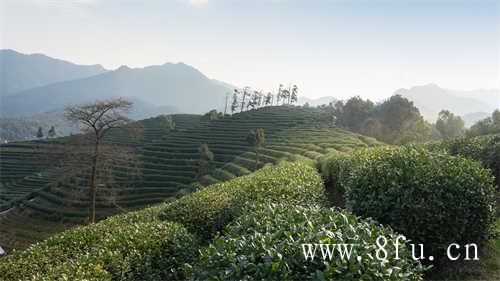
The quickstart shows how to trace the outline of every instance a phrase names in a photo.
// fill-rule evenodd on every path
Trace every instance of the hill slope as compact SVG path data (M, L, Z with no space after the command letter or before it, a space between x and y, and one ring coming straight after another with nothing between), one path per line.
M0 98L17 92L58 82L83 78L95 75L100 74L106 71L101 65L78 65L62 60L56 59L40 54L22 54L12 50L0 50Z
M101 190L98 202L98 214L101 219L125 210L138 209L177 196L190 192L200 185L206 185L248 174L255 170L255 158L252 148L246 143L246 135L250 129L264 128L266 136L266 142L263 148L259 168L265 164L300 158L314 159L332 150L344 150L378 144L375 140L335 128L328 127L328 116L319 109L281 106L262 108L211 121L199 115L173 115L176 126L176 130L169 130L163 127L160 118L152 118L141 121L144 127L142 138L138 140L126 138L117 134L110 138L110 142L125 144L135 148L142 159L141 178L130 178L125 174L126 167L116 167L123 173L118 182L119 189L115 191L115 202L107 200L106 188ZM75 198L74 193L64 185L49 189L47 185L58 170L54 168L47 167L41 171L36 162L35 143L14 143L0 146L1 162L0 210L10 210L0 216L0 245L7 249L22 248L70 225L84 221L87 216L88 202L83 198ZM209 148L214 154L214 168L205 176L195 179L195 175L198 169L197 162L199 158L198 147L203 143L207 143ZM76 178L86 178L85 173L75 174Z

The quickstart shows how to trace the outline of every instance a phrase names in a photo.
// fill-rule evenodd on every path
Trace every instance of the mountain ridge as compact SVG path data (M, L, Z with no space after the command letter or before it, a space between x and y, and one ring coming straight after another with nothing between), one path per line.
M58 82L79 79L103 73L109 71L99 64L87 65L81 65L68 61L51 57L44 54L37 53L29 54L23 54L11 49L0 49L0 98L8 95L12 95L18 92L33 88L47 85Z
M75 80L57 82L51 84L22 91L4 98L1 107L2 115L9 117L15 117L31 115L48 111L61 109L65 106L98 99L102 99L120 96L130 98L136 98L148 103L161 106L174 106L181 112L202 113L214 108L220 109L224 107L225 94L234 89L226 87L227 83L215 82L195 68L184 63L166 63L161 65L155 65L138 68L132 68L125 66L96 75Z
M444 109L449 110L455 114L463 116L472 114L478 112L492 112L500 106L500 90L496 89L484 90L486 89L462 91L464 90L455 90L442 88L433 82L428 84L414 86L410 88L400 88L393 93L403 96L414 103L426 120L433 122L437 119L439 112Z

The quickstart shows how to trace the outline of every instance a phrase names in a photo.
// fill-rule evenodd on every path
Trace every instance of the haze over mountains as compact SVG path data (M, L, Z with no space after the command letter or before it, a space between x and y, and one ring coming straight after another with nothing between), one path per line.
M95 75L87 76L83 78L57 82L12 93L2 96L1 113L3 117L18 117L44 113L50 111L62 110L65 106L100 99L122 96L136 101L135 107L137 111L148 111L159 106L167 113L179 112L194 113L203 113L214 108L224 108L225 94L232 91L228 84L210 79L191 66L181 63L166 63L162 65L149 66L142 68L131 68L124 66L112 71L96 71ZM18 75L3 75L1 84L8 85L8 89L25 87L14 87L9 85L19 85L24 76L29 82L33 74L26 71ZM24 55L13 52L5 52L4 57L8 57L7 61L23 61L23 68L27 68L32 55ZM88 74L87 67L69 64L74 70L82 68L81 75ZM11 68L15 70L15 66L8 64L2 67L2 72L9 73ZM33 57L32 62L34 68L41 69L38 57ZM55 61L48 59L46 71L51 72ZM71 78L75 77L74 73Z
M28 55L22 54L10 49L0 50L0 97L13 93L28 89L46 85L57 82L78 79L95 75L108 71L100 65L78 65L62 60L52 58L42 54L32 54Z
M471 125L476 121L484 118L489 115L496 109L500 108L500 90L496 89L486 90L485 89L464 91L447 89L442 88L435 84L431 83L426 85L412 87L409 89L399 89L394 94L399 94L414 102L415 106L418 108L425 119L431 122L435 122L441 109L445 109L463 117L467 125Z
M65 106L114 97L126 97L134 102L134 112L129 116L134 119L141 119L161 114L182 113L204 113L212 109L224 110L226 93L232 93L235 87L228 83L209 78L193 67L183 63L168 63L140 68L132 68L122 66L115 70L107 70L100 65L78 65L70 62L52 58L42 54L22 54L12 50L0 50L0 115L3 119L1 124L0 132L7 127L12 128L18 124L31 124L29 129L20 131L29 132L23 138L32 138L38 125L43 127L57 125L62 133L67 133L69 128L61 118L60 113ZM489 114L500 105L500 90L459 91L444 89L434 84L429 84L405 89L400 89L395 92L413 101L425 118L431 122L435 121L440 110L447 109L464 117L467 126ZM309 103L310 107L337 101L333 95L314 99L299 95L299 104Z
M125 66L109 71L98 65L87 66L56 59L41 54L25 55L12 50L0 50L0 140L17 140L34 138L38 127L42 127L46 130L53 125L61 136L78 130L78 128L64 121L61 115L62 110L69 105L120 96L125 97L134 102L134 108L129 117L136 120L164 114L179 113L204 113L212 109L223 110L226 94L233 91L234 86L224 82L210 79L191 66L181 63L174 64L169 63L141 68L130 68Z

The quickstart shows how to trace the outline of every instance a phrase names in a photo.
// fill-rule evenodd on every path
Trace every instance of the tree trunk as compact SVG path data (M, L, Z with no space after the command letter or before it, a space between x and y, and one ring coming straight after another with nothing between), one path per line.
M240 112L243 112L245 99L246 95L244 93L242 97L242 102Z
M228 98L229 96L230 95L226 94L225 104L224 115L225 118L227 110Z
M91 203L90 212L90 223L95 223L96 213L96 204L97 182L96 183L97 172L98 157L99 149L99 139L97 135L96 137L94 149L94 153L92 159L91 175L90 194Z
M259 160L259 151L257 147L255 151L256 155L256 159L255 170L259 169L258 168Z

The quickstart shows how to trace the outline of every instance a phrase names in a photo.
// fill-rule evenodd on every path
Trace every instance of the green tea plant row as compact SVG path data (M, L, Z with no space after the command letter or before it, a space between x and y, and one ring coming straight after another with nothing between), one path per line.
M315 280L319 279L358 280L421 280L422 266L410 260L408 251L404 246L400 251L401 259L383 262L370 258L370 252L374 250L376 238L382 235L390 239L396 235L393 231L370 220L364 220L344 211L324 207L324 188L320 176L311 163L295 162L266 167L250 175L206 187L174 201L139 211L113 217L93 225L71 229L0 260L0 278L7 280L171 280ZM306 261L302 256L301 243L319 243L353 242L360 243L362 248L355 250L355 254L362 257L344 261L338 259ZM338 237L329 236L327 231L346 234Z
M432 150L443 150L452 155L461 155L468 158L476 160L482 163L483 166L491 170L491 171L495 177L495 182L497 186L500 186L500 134L495 135L489 135L474 137L464 137L453 139L440 141L427 144L426 147Z
M389 225L414 241L425 245L428 256L433 255L439 265L445 255L447 247L453 243L464 245L471 243L484 245L492 233L496 210L494 179L490 171L482 167L480 163L462 156L452 156L448 154L411 146L401 147L388 147L362 149L351 154L333 153L323 158L320 166L324 177L336 194L344 194L346 207L357 215L374 218L381 223Z

